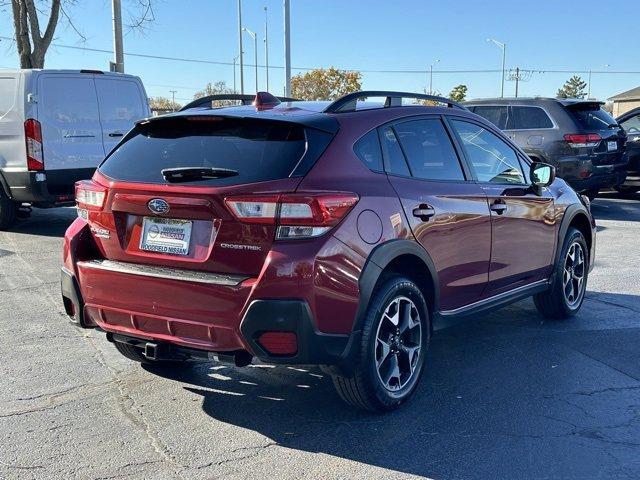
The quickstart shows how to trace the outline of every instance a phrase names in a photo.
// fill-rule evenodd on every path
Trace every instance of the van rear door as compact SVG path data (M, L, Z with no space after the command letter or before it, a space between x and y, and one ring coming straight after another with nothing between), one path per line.
M90 178L91 172L104 159L104 151L102 143L102 133L99 119L98 106L93 75L87 74L68 74L44 73L38 78L37 105L38 119L41 125L45 171L59 174L47 175L49 189L55 188L55 182L65 182L61 177L61 171L77 171L68 174L82 173L81 178ZM71 180L71 191L75 180ZM86 169L88 172L77 172Z
M122 78L106 75L102 76L96 76L95 81L99 110L100 121L102 128L102 141L105 155L109 153L121 139L133 126L134 122L148 116L149 113L144 91L139 83L135 78L127 77Z

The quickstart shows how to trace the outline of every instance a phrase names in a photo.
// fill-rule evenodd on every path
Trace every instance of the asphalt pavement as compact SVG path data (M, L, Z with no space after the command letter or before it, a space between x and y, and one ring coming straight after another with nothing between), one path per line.
M74 208L37 211L10 231L0 233L0 479L207 479L212 478L345 479L349 478L520 479L640 479L640 196L623 198L610 194L593 202L598 228L596 268L589 279L586 300L578 316L566 322L543 321L529 299L485 316L445 328L435 335L427 360L428 369L412 401L399 411L381 416L348 409L339 399L329 378L316 368L290 368L259 365L241 369L209 363L158 374L125 359L97 332L77 329L66 320L59 292L62 235L75 216Z

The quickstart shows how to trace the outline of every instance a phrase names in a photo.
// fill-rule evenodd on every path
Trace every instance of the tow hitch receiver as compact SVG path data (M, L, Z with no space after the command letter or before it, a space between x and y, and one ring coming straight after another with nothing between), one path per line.
M157 360L158 358L158 347L157 343L147 342L144 347L144 353L145 357L151 360Z

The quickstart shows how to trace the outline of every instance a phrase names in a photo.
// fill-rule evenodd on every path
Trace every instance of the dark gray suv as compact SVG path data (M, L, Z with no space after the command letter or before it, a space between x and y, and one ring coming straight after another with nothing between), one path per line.
M577 191L585 194L593 199L601 189L618 187L625 182L627 158L625 151L627 138L624 130L602 107L603 103L591 100L537 98L500 98L475 100L464 103L470 110L489 120L501 129L513 140L520 145L533 160L549 163L556 167L558 176L562 178Z

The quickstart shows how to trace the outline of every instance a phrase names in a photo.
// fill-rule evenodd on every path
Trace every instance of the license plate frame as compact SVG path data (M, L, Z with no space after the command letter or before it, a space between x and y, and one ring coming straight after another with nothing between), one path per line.
M617 141L607 141L607 151L610 152L617 151Z
M142 251L179 256L185 256L189 255L190 249L191 237L193 226L193 221L189 220L158 217L150 217L144 216L142 222L142 228L139 247Z

